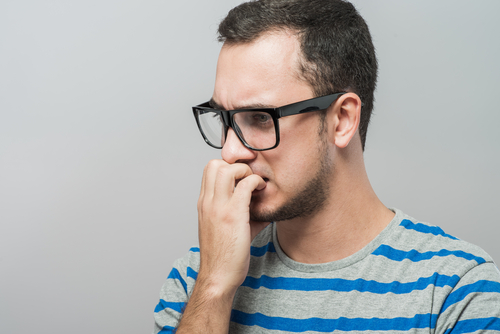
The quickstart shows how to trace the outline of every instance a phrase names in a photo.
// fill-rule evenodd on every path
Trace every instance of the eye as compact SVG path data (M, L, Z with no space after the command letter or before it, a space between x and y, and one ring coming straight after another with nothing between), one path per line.
M253 127L253 128L267 131L272 128L274 128L274 122L272 117L270 114L263 112L251 112L246 116L247 120L246 121L247 125Z
M269 121L270 121L270 115L266 113L256 113L253 116L253 118L256 122L261 123L265 123Z
M251 129L263 131L262 130L268 131L274 128L274 122L272 117L269 113L257 111L240 112L234 115L233 118L235 122L239 127L242 131L246 131L243 129Z
M212 117L219 123L222 123L222 117L221 115L216 113L212 113Z

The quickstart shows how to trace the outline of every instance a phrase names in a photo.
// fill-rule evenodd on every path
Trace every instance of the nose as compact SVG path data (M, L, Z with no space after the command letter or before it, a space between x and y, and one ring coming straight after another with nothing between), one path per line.
M232 128L229 128L227 133L226 140L223 146L221 153L222 159L228 163L231 164L238 162L243 163L255 159L257 155L257 152L245 147L236 134Z

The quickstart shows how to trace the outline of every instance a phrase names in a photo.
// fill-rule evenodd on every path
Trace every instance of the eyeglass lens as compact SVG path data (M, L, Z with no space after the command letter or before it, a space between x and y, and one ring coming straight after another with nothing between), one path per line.
M260 149L266 149L274 146L276 142L276 134L274 122L272 116L265 112L250 111L252 112L240 112L233 115L233 121L237 126L236 130L247 144L253 148Z
M206 139L215 147L222 148L224 141L224 125L221 118L221 115L211 111L198 110L198 117L201 128Z
M276 133L274 121L272 116L266 112L252 111L242 111L233 115L233 130L237 132L240 138L249 146L256 149L266 149L275 146L276 142ZM203 112L199 111L199 116L200 124L205 136L212 145L218 147L222 147L225 141L224 134L224 125L218 114L213 112Z

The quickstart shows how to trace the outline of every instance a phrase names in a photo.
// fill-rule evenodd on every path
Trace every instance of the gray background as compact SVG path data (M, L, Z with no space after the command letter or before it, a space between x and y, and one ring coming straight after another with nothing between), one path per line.
M220 156L202 141L189 108L211 97L218 49L215 32L218 21L239 1L104 0L68 1L4 0L0 2L0 333L149 333L152 328L152 316L161 285L169 273L172 262L197 242L197 219L196 206L202 170L208 159ZM365 161L374 187L385 205L399 208L418 219L442 226L446 232L480 245L500 262L498 214L500 179L499 135L500 41L500 1L418 1L360 0L354 2L370 26L379 57L380 73L375 113L369 133Z

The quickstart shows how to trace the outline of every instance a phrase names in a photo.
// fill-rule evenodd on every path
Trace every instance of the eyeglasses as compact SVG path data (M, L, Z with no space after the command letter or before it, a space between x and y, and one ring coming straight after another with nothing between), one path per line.
M246 109L236 110L220 110L212 108L208 102L192 107L193 112L199 129L206 143L211 146L218 149L222 148L226 140L228 128L231 127L245 147L257 151L263 151L275 148L279 145L280 138L279 125L278 119L282 117L327 109L336 100L346 92L342 92L314 98L275 108Z

